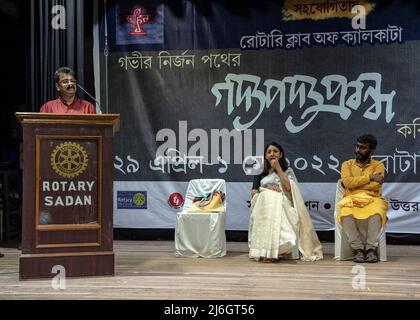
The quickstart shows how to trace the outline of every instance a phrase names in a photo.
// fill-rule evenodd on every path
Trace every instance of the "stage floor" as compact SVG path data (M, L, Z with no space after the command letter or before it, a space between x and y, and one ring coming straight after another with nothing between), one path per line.
M5 257L0 258L0 299L171 299L241 300L278 299L420 299L420 246L387 245L388 261L374 264L356 264L350 261L333 261L334 243L323 243L324 260L312 263L293 260L282 260L277 263L265 263L252 261L248 257L247 242L229 242L227 256L216 259L190 258L175 258L173 241L114 241L115 260L115 277L66 278L66 289L53 289L52 279L23 281L19 281L18 267L20 250L8 248L0 248ZM365 274L365 286L359 281Z

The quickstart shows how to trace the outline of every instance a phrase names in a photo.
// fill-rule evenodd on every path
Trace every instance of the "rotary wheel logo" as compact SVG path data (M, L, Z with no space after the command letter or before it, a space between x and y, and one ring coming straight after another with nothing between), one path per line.
M144 194L140 193L135 193L133 197L133 201L136 206L143 206L145 203L145 198Z
M54 171L61 176L68 178L73 178L79 175L86 169L88 162L88 156L85 150L82 146L77 143L73 142L65 142L55 147L55 148L51 154L51 165Z

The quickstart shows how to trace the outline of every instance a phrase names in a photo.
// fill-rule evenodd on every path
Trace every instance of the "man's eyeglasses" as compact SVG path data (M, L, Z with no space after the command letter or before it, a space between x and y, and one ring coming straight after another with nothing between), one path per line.
M76 84L77 82L77 80L73 79L74 80L65 79L67 80L63 80L59 81L59 85L60 84L66 85L71 83Z

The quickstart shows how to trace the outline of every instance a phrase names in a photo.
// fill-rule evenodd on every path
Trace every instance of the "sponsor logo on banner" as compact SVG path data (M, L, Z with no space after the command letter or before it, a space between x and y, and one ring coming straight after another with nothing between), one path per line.
M184 203L184 199L182 195L180 193L176 192L170 195L168 199L168 203L172 208L177 209L181 207Z
M147 191L118 191L117 194L117 208L120 209L147 209Z

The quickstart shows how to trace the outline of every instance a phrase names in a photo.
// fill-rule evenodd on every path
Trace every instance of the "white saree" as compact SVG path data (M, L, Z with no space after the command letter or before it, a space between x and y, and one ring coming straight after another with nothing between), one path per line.
M251 207L252 211L250 219L249 232L249 246L250 250L249 254L250 258L258 260L261 258L274 259L279 259L282 255L286 255L291 253L296 244L299 246L300 258L304 261L312 261L319 260L323 258L321 245L314 229L312 222L301 195L293 170L289 168L285 172L290 181L291 187L291 193L276 192L264 187L274 183L279 184L280 180L275 172L261 179L261 186L259 189L259 193L255 194L251 201Z

